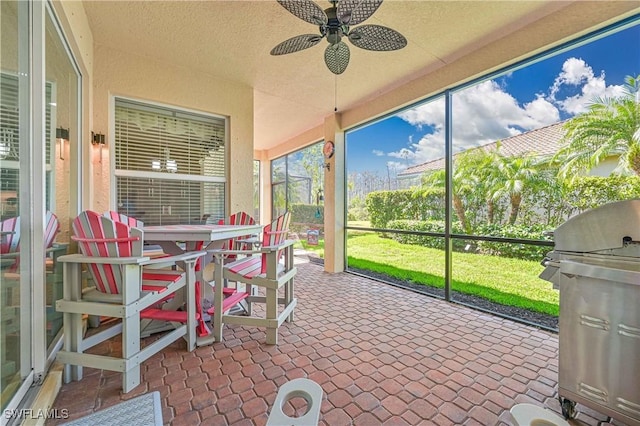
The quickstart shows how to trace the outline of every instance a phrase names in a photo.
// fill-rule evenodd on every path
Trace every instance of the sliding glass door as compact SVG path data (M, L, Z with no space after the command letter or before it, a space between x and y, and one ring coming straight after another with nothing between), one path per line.
M55 261L59 255L65 253L70 234L69 224L78 211L80 192L80 73L49 3L3 0L0 5L0 153L0 405L4 413L13 413L35 383L43 379L61 340L62 317L54 310L55 300L62 297L62 277L60 265ZM0 420L0 425L12 420L5 414Z
M1 222L0 290L0 404L4 410L10 401L20 390L31 372L31 337L30 330L31 306L28 275L29 256L25 254L29 248L28 244L20 244L21 240L29 240L30 229L21 222L21 213L30 207L20 202L21 196L27 189L29 162L27 150L29 142L29 115L30 97L28 79L28 55L29 46L28 33L29 3L19 1L1 1L0 6L1 25L0 88L0 217Z

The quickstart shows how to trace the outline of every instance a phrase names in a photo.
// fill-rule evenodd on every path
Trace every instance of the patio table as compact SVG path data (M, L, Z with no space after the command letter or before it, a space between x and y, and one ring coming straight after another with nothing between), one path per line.
M232 225L198 224L188 225L155 225L143 227L145 242L158 245L167 253L173 255L180 254L190 251L208 250L221 248L224 242L232 238L259 233L262 229L262 225ZM216 339L202 320L199 326L204 329L197 340L197 347L213 343ZM197 269L196 278L200 283L204 284L202 273L206 265L212 261L213 255L209 253L202 258L202 263ZM214 295L211 285L201 285L201 301L208 300L213 302ZM204 312L200 312L201 320L203 317ZM224 285L216 282L215 285Z

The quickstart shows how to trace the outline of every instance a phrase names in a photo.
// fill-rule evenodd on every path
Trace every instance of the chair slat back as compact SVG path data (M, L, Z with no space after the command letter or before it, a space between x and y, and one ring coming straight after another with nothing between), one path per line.
M131 227L124 223L116 221L92 211L84 211L73 222L74 237L71 239L78 241L81 253L86 256L111 257L142 257L143 234L141 229ZM120 294L123 281L123 269L120 265L100 264L89 264L89 270L98 291L110 294Z
M265 227L263 231L262 247L274 246L279 244L286 240L288 234L291 216L291 212L287 211ZM267 267L267 263L266 254L262 254L262 266L261 273L266 273ZM283 255L282 249L277 255L278 259Z
M20 217L14 217L1 222L0 223L0 230L3 232L7 232L7 234L3 235L0 241L0 253L13 253L19 251L20 235ZM44 241L45 249L51 247L60 229L59 221L56 215L50 211L47 210L45 220Z
M19 253L20 239L20 217L16 217L0 222L0 230L7 233L2 236L0 240L0 253L4 254L13 253ZM59 221L56 215L49 211L47 211L45 219L44 242L45 249L49 248L52 246L56 236L60 229ZM18 270L20 258L16 255L15 262L7 269L13 273Z
M45 249L52 247L55 239L60 230L60 226L59 221L56 215L50 211L47 211L45 221L45 230L44 237Z
M135 218L126 215L115 211L108 211L104 213L104 216L110 218L115 221L124 223L131 227L142 228L144 227L144 222Z
M226 218L218 220L218 225L255 225L255 220L248 213L244 212L238 212ZM227 250L231 250L236 249L235 245L235 241L246 239L250 237L250 235L246 235L233 238L225 241L222 248ZM248 248L246 247L238 247L237 249L243 250Z
M13 217L0 222L0 229L2 232L6 232L6 234L2 235L0 242L0 253L4 254L9 253L14 253L19 251L20 235L20 217Z

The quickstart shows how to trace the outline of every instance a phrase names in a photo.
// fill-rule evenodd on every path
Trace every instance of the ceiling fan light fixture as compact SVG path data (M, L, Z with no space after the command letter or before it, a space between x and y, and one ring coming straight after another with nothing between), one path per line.
M330 29L328 32L327 37L327 41L332 45L336 44L340 42L343 34L341 30L339 29Z

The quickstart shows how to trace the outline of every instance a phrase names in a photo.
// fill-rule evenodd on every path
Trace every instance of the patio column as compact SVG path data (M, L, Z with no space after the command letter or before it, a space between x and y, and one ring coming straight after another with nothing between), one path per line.
M333 141L335 146L334 155L329 159L325 158L324 183L324 237L325 245L324 252L325 260L324 267L326 272L334 273L344 271L345 265L345 232L344 228L345 208L345 139L341 124L341 115L337 113L325 118L324 127L324 135L325 141Z

